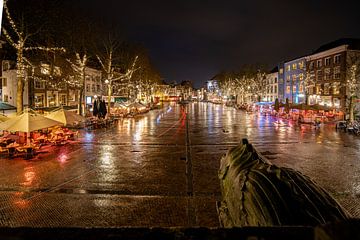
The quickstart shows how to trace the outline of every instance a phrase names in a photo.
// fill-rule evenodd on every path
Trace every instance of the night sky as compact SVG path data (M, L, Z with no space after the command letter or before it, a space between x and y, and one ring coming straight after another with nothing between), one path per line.
M299 0L294 1L286 0L272 1L268 0L258 1L213 1L171 1L149 0L145 1L93 0L77 0L72 2L76 3L85 13L93 15L97 18L121 26L121 30L129 40L141 43L148 49L153 63L160 72L166 82L192 80L195 87L199 87L221 70L235 70L244 64L258 63L267 64L270 69L278 62L307 54L325 43L344 37L360 38L360 20L359 7L357 1L321 1Z

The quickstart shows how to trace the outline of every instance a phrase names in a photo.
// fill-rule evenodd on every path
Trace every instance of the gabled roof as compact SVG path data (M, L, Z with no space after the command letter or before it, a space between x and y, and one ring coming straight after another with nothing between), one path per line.
M342 38L328 43L321 46L312 53L314 54L319 53L330 49L338 47L344 45L348 45L348 49L355 50L360 50L360 39L352 38Z

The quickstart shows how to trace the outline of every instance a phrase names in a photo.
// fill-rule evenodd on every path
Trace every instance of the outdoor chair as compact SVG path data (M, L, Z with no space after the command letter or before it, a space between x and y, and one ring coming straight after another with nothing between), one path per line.
M0 147L0 154L6 153L8 155L9 154L9 150L8 149L1 146Z

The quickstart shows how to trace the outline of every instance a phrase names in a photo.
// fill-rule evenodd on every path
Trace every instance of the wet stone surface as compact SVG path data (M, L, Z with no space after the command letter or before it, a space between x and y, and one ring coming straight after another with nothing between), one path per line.
M192 103L183 108L178 105L171 105L134 118L121 120L110 128L82 132L79 141L60 147L46 147L32 160L0 158L0 226L61 227L98 227L145 226L159 227L182 226L194 226L215 227L219 226L215 203L221 196L217 174L221 156L244 137L248 138L271 162L281 166L294 168L313 179L327 190L355 217L360 218L360 157L359 153L360 138L346 133L336 132L334 126L328 125L316 130L311 125L300 125L287 121L278 122L270 117L247 113L223 106L206 103Z

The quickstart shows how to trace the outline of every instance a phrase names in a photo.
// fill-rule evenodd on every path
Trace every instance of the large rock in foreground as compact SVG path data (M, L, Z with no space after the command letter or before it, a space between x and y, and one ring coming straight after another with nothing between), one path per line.
M278 167L269 163L264 157L260 156L248 141L245 138L240 145L231 149L221 160L219 175L222 191L223 200L218 206L220 222L224 227L243 226L274 226L297 225L313 226L330 222L348 219L350 216L325 190L310 179L299 172L292 169L286 168Z

